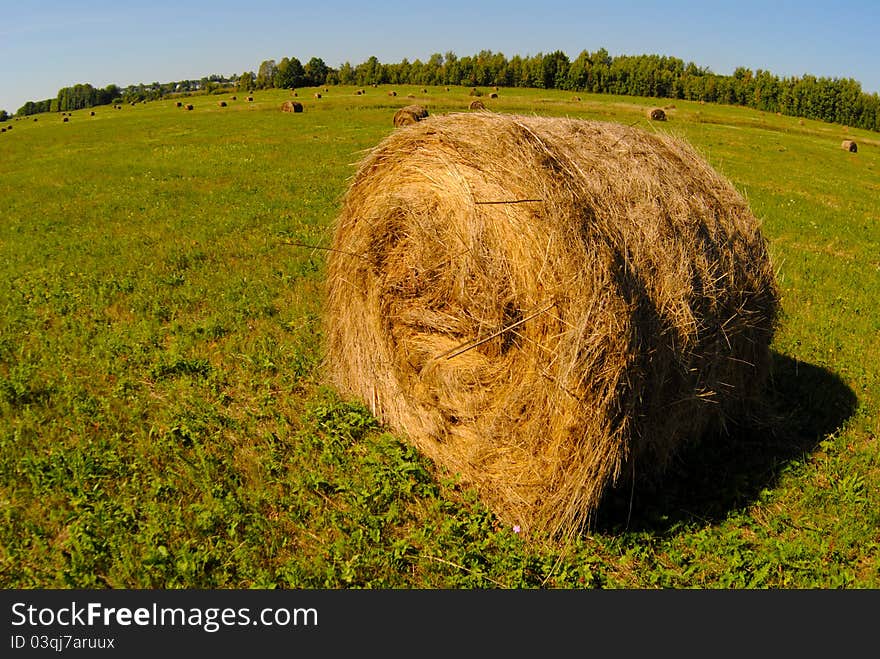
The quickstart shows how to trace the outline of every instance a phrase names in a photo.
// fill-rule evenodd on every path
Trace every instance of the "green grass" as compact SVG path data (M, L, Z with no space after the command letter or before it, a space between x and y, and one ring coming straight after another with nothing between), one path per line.
M383 87L357 97L354 88L330 88L319 101L300 89L305 112L291 116L278 110L290 92L268 91L218 107L219 96L195 96L191 113L167 101L74 113L68 124L55 114L18 121L0 139L0 308L0 586L29 588L880 588L880 206L880 137L873 133L736 108L666 100L668 123L648 122L644 111L658 100L530 90L501 90L498 99L482 98L492 110L612 120L687 138L746 195L770 242L782 286L784 317L775 343L769 421L685 450L662 481L610 495L595 526L565 550L529 542L496 520L477 499L376 423L366 410L339 398L322 384L321 352L324 252L289 244L328 245L340 200L361 153L389 133L394 109L417 100L436 113L466 109L468 89L401 87L393 99ZM856 155L839 148L844 137L857 140Z

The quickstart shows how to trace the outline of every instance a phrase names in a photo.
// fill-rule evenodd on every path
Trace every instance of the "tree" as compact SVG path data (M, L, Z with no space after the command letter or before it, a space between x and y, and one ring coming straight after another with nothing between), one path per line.
M289 63L285 88L294 88L304 86L308 84L304 68L299 59L295 57L290 57Z
M331 70L322 59L317 57L313 57L305 64L303 72L304 80L304 84L308 86L320 86L327 83L327 77Z
M272 87L274 83L274 79L277 67L275 60L265 60L260 64L254 84L256 89L264 89Z
M547 89L562 89L566 87L566 80L570 63L568 57L561 51L556 51L544 56L541 61L541 82L543 87Z
M240 92L249 92L255 90L255 76L253 72L244 72L237 78L237 86Z
M6 110L0 110L0 122L4 122L8 120L10 116Z

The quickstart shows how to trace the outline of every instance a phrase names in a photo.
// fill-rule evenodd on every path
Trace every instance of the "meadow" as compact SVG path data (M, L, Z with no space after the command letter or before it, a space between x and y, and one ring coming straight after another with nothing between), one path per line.
M0 138L0 447L0 587L20 588L880 588L880 134L740 108L681 101L519 89L482 97L489 110L613 121L678 135L689 141L746 196L768 239L782 290L782 319L775 339L766 420L684 450L661 481L610 494L594 525L565 547L530 541L502 524L451 474L443 474L357 404L339 399L322 374L322 316L326 251L342 196L361 156L391 131L394 110L417 101L433 114L467 110L469 88L378 87L357 95L354 87L297 90L303 113L280 112L289 90L255 91L253 103L229 94L190 97L192 112L175 107L175 99L73 112L66 123L58 113L13 120ZM668 122L650 122L645 110L665 105ZM856 140L858 153L841 150L842 139Z

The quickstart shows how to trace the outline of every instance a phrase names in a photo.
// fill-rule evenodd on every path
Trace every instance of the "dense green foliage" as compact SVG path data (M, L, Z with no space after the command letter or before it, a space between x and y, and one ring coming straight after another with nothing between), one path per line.
M340 399L322 383L322 316L325 252L299 245L327 245L356 159L391 130L393 112L416 97L433 114L466 109L470 87L410 87L369 89L339 86L311 101L317 88L299 90L305 109L297 115L278 111L289 90L257 90L253 100L193 96L194 111L184 112L169 100L89 112L75 111L67 123L50 114L18 122L0 138L0 278L0 545L0 586L34 588L880 588L880 225L880 144L873 133L746 109L678 100L662 125L645 120L649 99L528 89L505 89L489 102L491 110L602 119L675 133L689 140L746 195L768 238L782 289L783 319L773 347L773 375L764 416L689 448L678 457L664 481L611 493L594 527L563 549L528 538L503 525L465 489L384 428L361 405ZM843 136L859 142L856 154L839 148Z
M196 82L130 86L121 91L122 101L154 100L169 94L203 89L209 91L222 83L239 85L242 91L272 88L292 88L330 84L367 86L374 84L493 86L548 89L699 101L751 107L756 109L880 131L880 95L863 93L860 83L853 79L805 76L780 78L765 70L753 71L740 66L731 76L719 75L677 58L657 55L610 56L604 48L594 52L582 51L573 61L561 51L531 56L506 58L503 54L484 50L474 56L457 57L454 53L434 54L425 62L404 60L395 64L381 64L375 56L354 67L348 61L335 70L318 58L312 57L305 66L295 57L263 61L256 75L250 72L227 78L216 76ZM60 90L57 99L27 104L16 114L70 110L113 102L108 90L92 90L88 84Z

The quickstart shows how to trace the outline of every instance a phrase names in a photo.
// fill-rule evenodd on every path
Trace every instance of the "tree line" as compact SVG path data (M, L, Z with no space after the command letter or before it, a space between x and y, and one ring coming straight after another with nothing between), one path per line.
M111 103L153 100L175 94L237 90L243 92L271 88L291 88L340 84L363 86L389 84L522 87L688 100L745 106L761 110L880 131L880 95L864 93L859 82L850 78L832 78L807 75L781 78L768 71L737 68L732 75L722 75L674 57L655 55L631 55L611 56L603 47L594 52L582 51L573 61L562 51L507 58L503 54L485 50L476 55L459 57L452 52L432 54L426 61L405 59L396 63L382 63L374 56L357 65L346 62L337 68L330 67L321 58L313 57L304 64L296 57L264 60L257 70L226 77L217 75L188 81L96 89L87 84L63 88L55 98L26 104L17 111L18 116L48 111L67 111Z

